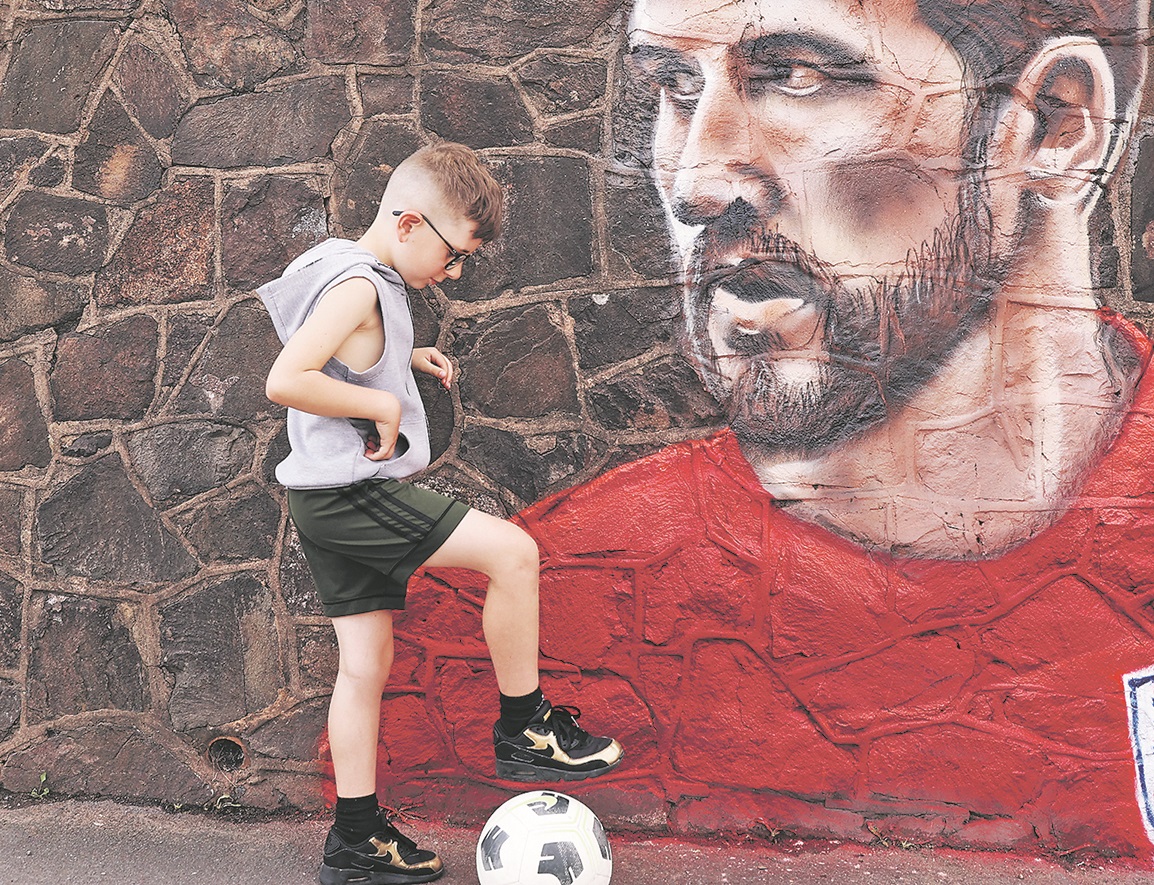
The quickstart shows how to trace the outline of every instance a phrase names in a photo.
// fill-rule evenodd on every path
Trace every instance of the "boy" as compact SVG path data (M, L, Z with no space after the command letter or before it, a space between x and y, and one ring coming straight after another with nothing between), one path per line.
M277 467L277 479L288 488L290 512L339 646L339 669L331 699L328 728L338 799L319 877L323 884L355 882L371 885L432 881L444 872L439 858L399 833L376 799L376 758L381 698L393 657L392 611L404 607L407 579L420 566L465 568L483 573L489 580L482 622L500 692L500 718L493 728L497 776L524 781L577 780L602 774L619 764L623 750L614 739L588 735L565 707L552 708L538 684L538 550L530 535L511 523L471 509L460 502L401 481L429 464L428 430L412 370L433 374L447 390L453 381L453 364L435 347L415 348L405 285L417 289L461 275L466 258L499 233L503 194L487 169L467 146L446 143L422 148L399 165L388 182L376 219L359 241L328 239L291 263L281 278L259 289L284 345L267 378L267 397L287 407L291 454Z

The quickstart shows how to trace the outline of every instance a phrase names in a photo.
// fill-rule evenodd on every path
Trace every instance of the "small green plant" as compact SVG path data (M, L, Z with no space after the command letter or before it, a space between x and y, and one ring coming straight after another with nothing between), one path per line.
M35 799L42 800L48 797L50 790L46 783L47 779L47 772L41 772L39 779L40 786L30 791L30 795Z

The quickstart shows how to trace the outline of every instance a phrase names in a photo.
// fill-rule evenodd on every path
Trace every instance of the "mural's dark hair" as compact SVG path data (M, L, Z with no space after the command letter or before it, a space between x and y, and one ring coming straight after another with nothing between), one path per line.
M1128 110L1141 82L1146 61L1145 40L1148 29L1148 4L1142 0L1022 0L1016 3L1003 0L918 0L919 13L924 22L954 47L965 62L974 83L983 86L990 96L1007 95L1028 62L1050 37L1072 35L1091 37L1099 43L1114 73L1117 104L1121 112Z

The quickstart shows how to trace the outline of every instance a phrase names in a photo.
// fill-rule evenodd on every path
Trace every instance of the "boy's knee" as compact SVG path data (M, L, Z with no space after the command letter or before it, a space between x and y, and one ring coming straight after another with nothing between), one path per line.
M393 655L391 650L382 650L375 654L365 654L341 658L338 669L338 675L353 680L367 684L383 683L387 681L393 661Z
M532 536L518 527L515 541L510 544L509 558L519 569L537 571L540 566L540 557L538 545Z

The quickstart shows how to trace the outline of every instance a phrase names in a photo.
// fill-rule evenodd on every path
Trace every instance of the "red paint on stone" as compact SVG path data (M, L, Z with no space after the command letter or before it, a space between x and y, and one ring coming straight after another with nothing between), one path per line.
M604 781L578 789L606 796L619 820L629 821L628 796L638 797L637 826L656 825L663 797L674 832L692 833L784 831L801 835L870 840L878 837L979 848L1072 850L1080 847L1151 858L1151 845L1142 827L1121 674L1154 665L1154 547L1154 508L1144 490L1153 485L1154 379L1147 378L1116 444L1058 523L1001 557L973 562L912 561L864 550L790 514L759 487L731 434L679 444L533 506L520 516L542 547L546 669L542 684L552 699L582 706L591 730L615 733L627 747L625 763ZM399 786L403 793L429 783L461 815L485 816L492 793L490 730L497 691L477 633L481 595L475 576L440 574L413 582L407 634L429 657L420 680L435 733L445 735L453 770L419 775ZM469 613L460 623L452 605Z

